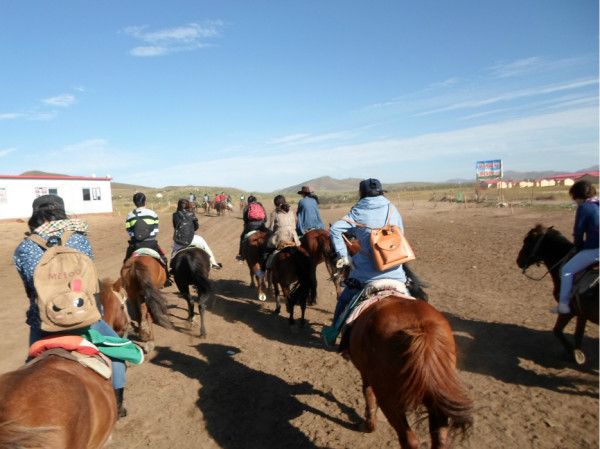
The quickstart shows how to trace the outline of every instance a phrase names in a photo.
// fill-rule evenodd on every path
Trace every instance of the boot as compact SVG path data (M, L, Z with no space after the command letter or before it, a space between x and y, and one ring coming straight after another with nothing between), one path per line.
M127 416L127 411L123 404L124 400L124 388L119 388L121 389L115 389L115 394L117 406L117 417L120 418Z
M167 268L165 265L165 267L166 279L164 285L164 287L168 287L173 285L170 272Z

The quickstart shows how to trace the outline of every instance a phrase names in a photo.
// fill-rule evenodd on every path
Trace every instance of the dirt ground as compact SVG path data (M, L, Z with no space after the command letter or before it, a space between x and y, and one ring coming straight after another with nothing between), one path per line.
M323 348L319 338L320 327L330 322L335 303L334 290L322 265L318 270L318 305L307 310L308 325L302 329L289 327L285 316L272 315L273 302L259 303L250 287L247 268L234 260L242 224L238 214L222 217L200 217L200 230L225 268L211 273L216 295L214 308L207 313L208 338L200 340L198 325L186 325L186 303L175 294L175 286L165 289L175 330L157 329L156 349L141 366L129 368L126 404L130 415L118 422L107 448L225 448L398 448L396 435L381 415L379 428L372 434L361 433L357 426L364 408L358 372L338 355ZM419 259L412 266L429 285L430 302L450 319L458 343L460 375L471 391L476 403L475 424L469 440L453 444L458 448L598 448L598 326L589 323L583 348L589 360L583 369L574 367L551 332L555 317L548 311L553 304L549 276L538 283L524 277L514 262L525 233L537 222L552 225L569 236L574 211L478 208L444 204L399 204L407 234ZM0 281L2 285L0 315L0 373L17 368L25 357L28 329L23 320L28 301L10 256L26 229L25 223L0 222ZM116 278L127 245L122 216L87 216L91 237L100 276ZM160 244L170 249L171 226L170 214L162 214ZM347 209L322 210L325 221L333 221L342 216ZM428 447L428 433L423 424L416 426L423 447ZM533 274L543 275L543 268L533 268ZM570 337L574 329L572 324L567 329Z

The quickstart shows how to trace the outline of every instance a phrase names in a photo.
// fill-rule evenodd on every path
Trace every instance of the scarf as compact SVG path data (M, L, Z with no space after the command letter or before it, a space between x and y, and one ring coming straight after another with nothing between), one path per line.
M37 234L46 239L50 237L62 235L65 231L69 231L87 233L88 229L88 224L84 221L80 219L65 219L61 220L58 220L45 223L34 229L33 233Z

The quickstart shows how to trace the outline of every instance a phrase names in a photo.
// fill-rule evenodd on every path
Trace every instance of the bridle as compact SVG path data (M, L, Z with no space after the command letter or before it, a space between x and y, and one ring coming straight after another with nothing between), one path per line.
M526 276L527 278L532 280L539 281L545 277L557 267L566 259L571 255L568 253L564 256L544 273L541 277L537 278L528 275L526 271L529 267L535 263L539 266L540 265L540 261L530 263L522 269L522 274ZM537 254L541 246L541 244L551 227L545 229L539 237L534 246L532 251L528 256L528 260L533 260Z

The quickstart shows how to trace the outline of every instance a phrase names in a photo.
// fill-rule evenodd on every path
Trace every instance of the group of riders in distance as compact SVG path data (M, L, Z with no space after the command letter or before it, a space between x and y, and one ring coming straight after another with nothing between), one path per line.
M233 211L234 209L233 201L231 195L224 192L215 193L212 200L208 193L204 193L202 197L202 201L198 202L196 195L192 192L190 192L188 198L190 211L195 212L200 208L208 215L213 209L219 216L224 214L227 211ZM242 193L239 200L239 207L240 211L245 207L246 203L245 197Z
M199 225L195 212L197 200L193 193L178 202L172 215L173 239L170 261L158 243L159 216L146 206L146 196L140 191L133 196L134 208L125 219L128 243L119 280L98 282L86 221L66 216L64 201L58 195L42 195L33 201L28 233L14 252L13 261L24 285L29 304L26 318L30 346L26 367L0 376L0 446L42 437L24 429L39 426L57 429L40 447L103 447L117 418L128 415L124 405L126 363L143 363L141 347L124 337L131 322L141 343L152 341L152 323L171 328L165 299L158 290L175 282L193 317L193 305L188 286L196 287L202 322L201 335L206 335L204 327L204 300L210 293L209 270L223 268L204 239L197 232ZM339 296L331 324L320 331L325 347L333 347L341 334L338 352L353 363L361 374L366 405L365 429L374 431L378 406L396 431L401 448L418 448L417 438L404 414L424 405L428 413L432 448L446 448L452 433L464 433L472 424L473 401L456 370L456 346L448 320L429 303L421 282L407 263L415 258L404 235L403 219L378 180L371 177L358 183L359 199L346 214L326 229L319 212L319 199L308 185L301 188L297 208L294 212L283 195L275 195L270 215L254 195L239 197L243 221L236 260L247 263L260 300L266 300L263 288L266 279L275 289L276 310L279 314L278 287L282 289L292 324L294 305L304 308L316 302L316 265L324 262ZM579 350L586 318L598 322L598 264L599 204L593 184L579 180L568 191L577 204L573 244L552 229L538 225L527 234L516 262L524 271L534 263L545 263L555 282L558 319L555 331L569 349L561 330L574 315L578 320L575 350ZM202 205L205 209L231 207L231 197L223 192L211 199L204 193ZM575 276L596 265L595 277L582 286ZM74 427L72 423L87 418L92 424ZM566 250L554 258L552 244Z

